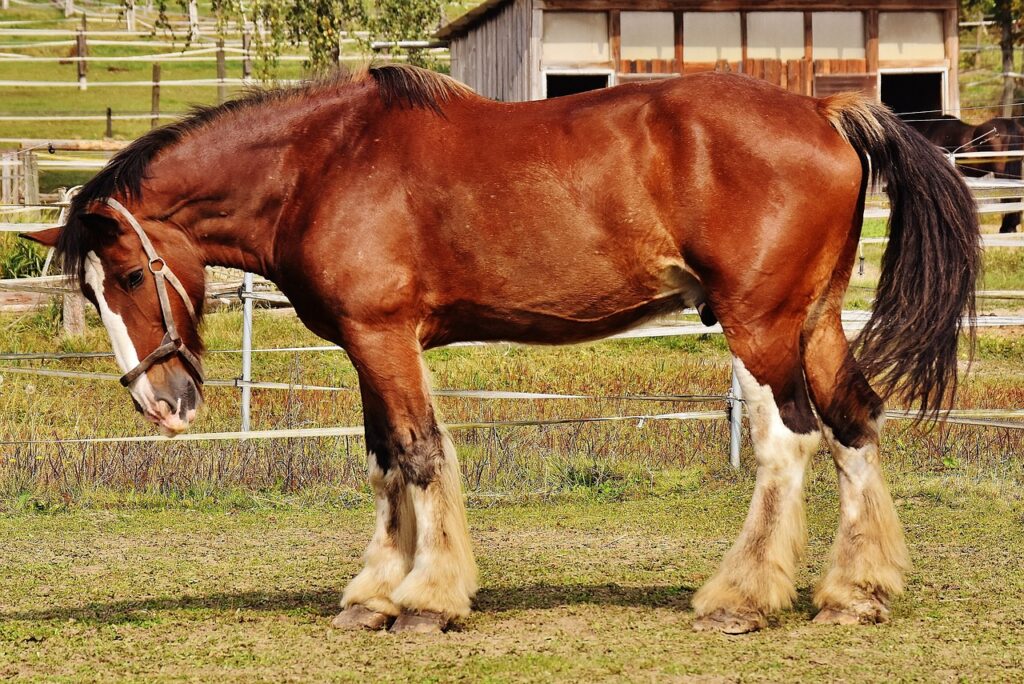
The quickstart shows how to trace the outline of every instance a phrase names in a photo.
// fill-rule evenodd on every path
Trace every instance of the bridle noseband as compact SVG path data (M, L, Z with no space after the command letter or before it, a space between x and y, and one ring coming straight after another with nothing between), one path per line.
M154 278L165 329L165 333L161 344L132 369L126 372L120 379L121 385L127 387L156 363L169 356L179 354L196 380L202 383L204 378L201 361L186 346L177 330L167 291L166 282L170 284L178 293L185 305L194 325L198 326L198 318L187 292L179 280L173 273L162 258L158 255L146 233L132 214L115 199L108 198L105 203L124 217L137 234L148 259L148 267Z

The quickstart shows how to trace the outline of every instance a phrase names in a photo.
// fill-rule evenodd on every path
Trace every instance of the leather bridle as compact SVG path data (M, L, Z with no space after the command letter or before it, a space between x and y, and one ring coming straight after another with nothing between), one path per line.
M168 297L167 282L171 285L181 298L191 318L194 325L198 326L198 318L187 292L179 280L170 269L164 260L158 255L146 233L132 214L115 199L108 198L105 203L120 214L136 232L148 259L148 268L155 282L165 330L165 334L160 345L143 359L138 365L124 374L120 379L121 385L127 387L156 363L167 357L178 354L196 379L202 384L204 378L201 361L190 351L178 332Z

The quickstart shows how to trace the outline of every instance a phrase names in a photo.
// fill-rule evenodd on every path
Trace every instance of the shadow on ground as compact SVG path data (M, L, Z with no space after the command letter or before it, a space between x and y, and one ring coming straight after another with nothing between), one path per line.
M80 623L109 624L146 621L153 618L152 612L191 610L288 612L298 610L322 617L331 617L337 612L341 592L339 588L303 591L232 592L88 603L83 605L61 606L40 610L0 612L0 621L66 621L72 619ZM631 607L657 607L688 611L694 590L690 587L656 586L622 586L615 584L569 585L533 584L528 586L482 588L476 597L475 610L486 613L497 613L516 610L545 609L584 604Z

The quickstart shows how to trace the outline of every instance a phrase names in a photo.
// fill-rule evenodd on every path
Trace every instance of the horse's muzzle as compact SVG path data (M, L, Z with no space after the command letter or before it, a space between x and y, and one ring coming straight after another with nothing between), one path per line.
M200 389L193 377L188 372L181 372L169 376L166 382L154 387L154 400L145 407L137 406L146 418L156 425L161 434L171 437L185 432L195 418L198 410L203 401Z

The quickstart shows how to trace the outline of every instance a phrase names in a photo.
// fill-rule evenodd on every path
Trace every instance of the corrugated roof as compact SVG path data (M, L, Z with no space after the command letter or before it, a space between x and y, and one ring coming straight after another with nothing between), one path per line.
M469 30L488 16L513 0L485 0L481 4L455 19L438 30L435 34L436 39L449 40L466 34Z

